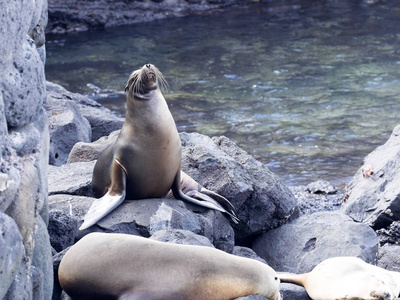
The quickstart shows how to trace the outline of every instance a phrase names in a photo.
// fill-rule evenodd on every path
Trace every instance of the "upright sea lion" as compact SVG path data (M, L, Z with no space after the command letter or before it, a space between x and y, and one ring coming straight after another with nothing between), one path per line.
M252 259L235 256L214 248L202 246L183 245L161 242L126 234L92 233L85 236L67 251L60 264L58 273L60 285L66 293L74 299L129 299L152 300L217 300L230 299L253 294L259 294L269 299L280 300L279 285L279 280L275 271L267 265Z
M125 88L127 99L127 110L125 120L116 142L105 149L96 162L93 173L92 184L93 191L96 198L85 217L80 230L90 227L110 212L126 199L132 200L165 197L170 189L175 198L220 211L229 215L233 221L238 222L233 205L225 198L201 186L186 174L181 171L181 143L175 123L164 98L160 90L160 86L165 86L166 82L160 71L154 65L146 64L140 69L133 72L129 78ZM184 193L180 187L184 187Z
M281 282L293 283L304 287L312 300L334 300L369 299L389 300L397 298L400 294L400 273L386 270L382 268L369 264L358 258L354 257L334 257L326 260L317 265L311 272L303 274L278 273Z

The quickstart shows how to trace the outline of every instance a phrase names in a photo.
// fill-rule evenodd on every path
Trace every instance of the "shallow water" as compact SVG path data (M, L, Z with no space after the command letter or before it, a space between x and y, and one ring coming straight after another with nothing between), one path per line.
M306 184L319 179L329 180L336 184L345 183L357 171L366 155L387 140L394 126L399 123L400 13L400 1L389 1L371 5L363 1L304 1L276 5L257 4L244 9L206 16L195 16L157 21L149 23L89 32L57 36L48 36L46 73L47 79L61 84L71 91L89 94L108 107L122 114L125 110L123 89L130 72L148 62L155 64L164 74L170 86L165 96L180 131L197 132L209 135L226 135L284 179L288 185Z

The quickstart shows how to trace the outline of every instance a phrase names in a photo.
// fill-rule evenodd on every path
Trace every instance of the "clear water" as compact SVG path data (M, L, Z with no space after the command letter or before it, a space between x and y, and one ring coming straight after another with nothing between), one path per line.
M165 96L180 131L197 132L209 135L226 135L265 164L289 185L305 184L322 178L339 185L348 181L360 167L365 156L388 139L393 128L399 123L400 65L400 1L386 1L370 4L365 1L300 1L270 5L259 4L218 14L170 19L105 30L57 36L48 36L46 73L47 79L61 84L71 91L89 94L105 105L123 115L125 107L124 86L131 71L149 62L155 64L164 74L171 87Z

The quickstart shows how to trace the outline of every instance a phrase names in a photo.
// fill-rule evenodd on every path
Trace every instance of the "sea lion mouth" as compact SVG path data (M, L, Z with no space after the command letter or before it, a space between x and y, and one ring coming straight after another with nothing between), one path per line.
M125 92L136 94L145 94L149 92L158 88L164 89L168 89L168 84L163 75L154 65L150 64L146 64L141 68L133 72L130 76L128 80L125 88Z

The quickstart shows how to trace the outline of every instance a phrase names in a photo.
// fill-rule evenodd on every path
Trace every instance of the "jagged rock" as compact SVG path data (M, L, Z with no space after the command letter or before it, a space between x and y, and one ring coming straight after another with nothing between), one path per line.
M57 94L50 92L47 96L47 100L44 106L47 112L49 121L50 139L49 164L59 166L66 163L70 152L74 144L78 142L90 142L92 133L90 125L87 119L82 116L77 106L74 102L64 98Z
M3 299L13 281L16 274L20 265L23 255L24 247L23 249L22 238L18 228L16 224L13 219L4 213L0 212L0 299Z
M124 119L116 115L112 112L95 101L85 96L78 94L69 92L61 86L47 81L46 85L48 96L55 99L62 99L74 103L78 109L81 115L89 121L91 129L91 141L94 141L103 136L107 136L114 131L120 129L122 126Z
M379 237L380 243L380 245L391 244L393 244L400 245L400 221L395 221L390 225L388 229L384 228L377 230L377 233Z
M271 172L262 164L244 151L226 137L216 137L212 138L196 133L181 133L180 137L183 145L182 156L182 169L203 186L224 196L236 207L238 215L241 221L238 226L234 226L237 241L242 244L269 229L274 228L287 222L287 220L296 218L299 213L296 200L290 191L277 176Z
M96 161L90 161L92 162L75 163L59 166L61 167L53 166L49 166L48 171L48 179L49 195L60 194L78 195L91 197L93 195L91 187L92 174L95 162Z
M347 214L355 220L359 222L363 222L371 226L375 229L384 228L388 226L394 221L400 220L400 124L394 128L394 129L388 141L383 145L377 148L364 159L364 164L357 172L351 181L348 185L342 208L343 212Z
M254 259L259 261L263 263L266 263L266 261L257 255L251 248L239 246L235 246L233 250L232 254L243 257Z
M369 263L375 263L378 250L378 238L374 231L366 224L354 222L351 218L339 211L334 212L320 212L307 216L303 216L292 222L275 229L270 230L255 241L253 248L258 255L267 261L270 266L278 271L298 273L303 273L311 271L318 263L328 258L336 256L355 256L360 258Z
M48 231L50 236L50 242L52 247L58 252L60 252L68 247L73 245L75 241L75 238L77 234L78 223L75 218L60 211L53 209L50 213L50 218L48 227Z

